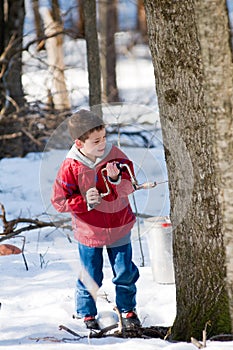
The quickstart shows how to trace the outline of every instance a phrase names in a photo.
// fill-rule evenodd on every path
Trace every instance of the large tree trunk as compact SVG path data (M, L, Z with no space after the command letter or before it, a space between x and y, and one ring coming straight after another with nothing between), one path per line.
M117 29L117 0L113 0L115 1L99 2L100 33L101 37L101 66L103 85L103 94L102 92L104 102L118 102L119 100L117 84L116 73L116 60L115 37L115 33Z
M171 219L174 231L173 235L174 259L177 295L177 316L172 331L173 339L190 341L190 337L202 338L202 331L207 321L211 320L211 328L208 335L231 332L231 325L229 307L229 301L226 284L226 267L222 211L218 188L220 174L216 172L217 157L215 150L215 134L211 127L208 113L205 102L205 77L202 64L202 54L194 12L195 4L193 0L180 1L162 0L144 0L146 12L150 47L155 71L156 84L160 113L169 179L171 208ZM214 42L213 47L218 50Z
M230 296L230 312L232 320L232 330L233 328L233 233L233 165L233 69L231 55L231 45L229 45L229 30L228 15L225 1L218 0L213 3L211 0L196 0L195 10L196 14L202 53L202 59L204 70L204 78L205 99L207 107L207 113L210 126L215 137L215 147L213 148L217 161L216 168L218 176L219 200L221 207L223 220L222 225L226 249L226 254L228 289Z
M20 0L16 1L12 0L8 0L7 5L4 9L4 14L5 19L4 26L4 48L5 54L3 53L5 61L4 66L1 73L3 74L1 82L1 93L2 109L1 113L9 113L14 110L24 105L25 102L21 77L22 75L22 46L23 30L25 11L24 4L24 0ZM5 13L6 9L7 13Z
M94 106L100 106L101 102L101 79L100 66L99 49L97 33L96 22L96 4L95 0L85 0L83 3L84 18L85 24L85 35L87 50L88 75L89 85L89 104L91 108ZM102 112L99 110L100 114Z

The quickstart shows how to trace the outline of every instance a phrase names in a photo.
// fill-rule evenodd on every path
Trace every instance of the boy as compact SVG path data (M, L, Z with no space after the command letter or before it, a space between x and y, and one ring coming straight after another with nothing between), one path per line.
M61 166L53 187L52 204L58 212L71 212L74 236L77 241L82 269L81 274L77 281L76 303L77 315L83 319L88 329L98 329L99 327L95 317L97 313L96 302L96 290L101 287L103 278L103 247L106 246L109 260L112 268L116 294L116 304L122 316L123 326L128 329L141 326L135 310L136 302L136 288L135 284L139 277L138 269L132 261L132 249L130 241L130 232L135 222L135 217L132 211L127 197L134 190L128 172L119 168L118 163L127 164L133 172L133 164L122 151L106 142L106 132L103 120L93 113L86 110L81 110L68 119L68 128L74 143ZM109 188L107 192L105 180Z

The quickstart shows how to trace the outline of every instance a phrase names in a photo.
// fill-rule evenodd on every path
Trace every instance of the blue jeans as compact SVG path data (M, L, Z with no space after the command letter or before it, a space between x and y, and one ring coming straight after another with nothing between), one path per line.
M96 299L97 290L101 287L103 278L103 248L89 247L78 243L80 259L83 268L80 277L77 281L76 300L76 309L78 316L83 317L92 315L93 316L97 316ZM113 273L113 277L112 281L115 285L116 297L116 305L120 312L126 312L135 308L136 304L136 286L135 284L139 277L139 272L137 267L132 261L132 248L131 243L119 246L107 247L108 256Z

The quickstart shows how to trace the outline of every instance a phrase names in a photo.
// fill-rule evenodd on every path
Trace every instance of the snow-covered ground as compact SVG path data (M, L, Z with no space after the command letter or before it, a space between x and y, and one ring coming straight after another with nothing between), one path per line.
M0 293L1 310L0 315L0 346L5 349L15 350L22 349L44 349L48 350L61 349L91 349L121 349L177 349L182 350L197 349L194 345L186 343L171 343L158 339L122 339L114 338L92 339L84 338L74 343L74 337L58 329L59 325L63 324L75 330L80 336L87 335L81 320L73 320L75 283L79 270L79 261L75 242L67 239L66 233L72 236L71 232L50 228L46 228L25 233L7 242L21 247L23 242L22 236L26 236L25 255L28 267L27 271L21 255L1 256L0 261L1 286ZM41 188L45 186L50 192L52 174L47 174L47 184L45 180L46 174L42 175L43 161L43 154L30 153L24 158L3 159L0 163L0 200L6 207L8 218L25 217L36 217L46 219L44 204L42 200ZM141 276L137 284L138 291L137 306L139 316L144 326L156 325L167 326L172 325L176 313L175 294L175 286L170 277L166 276L162 283L155 282L158 275L152 273L148 245L148 233L156 233L151 223L140 221L144 260L144 266L142 266L142 257L139 246L137 226L135 225L132 242L133 242L134 260L139 267ZM114 288L111 282L112 274L108 261L105 255L104 272L104 282L98 294L98 308L100 312L112 311L114 304ZM157 186L153 191L155 214L165 207L161 200L166 191L160 190ZM232 349L233 342L207 342L207 348L214 350L221 350ZM54 165L58 164L52 159L57 152L59 160L63 151L52 151L45 156ZM66 338L65 342L61 343L53 341ZM138 192L137 202L140 202L140 193ZM50 209L46 207L47 211L51 213Z
M7 242L21 247L25 236L26 242L24 251L28 267L27 271L22 255L0 256L0 265L1 285L0 292L0 347L11 350L44 349L48 350L61 349L111 349L149 349L153 350L166 349L188 350L197 349L194 345L187 343L172 343L158 339L122 339L114 338L90 339L86 337L76 342L73 341L74 337L58 329L59 325L63 324L73 329L82 336L88 334L80 320L73 320L71 315L75 312L74 293L76 279L79 273L79 262L76 243L72 238L72 232L53 228L42 229L26 232ZM151 133L155 136L154 148L137 147L122 133L120 142L131 145L123 150L134 160L138 181L163 181L167 179L161 138L159 130L158 108L155 93L153 67L146 48L138 46L126 55L119 56L117 72L119 90L123 101L123 110L128 109L128 124L125 128L136 127L136 122L150 121L150 125L140 127L146 129L146 134ZM67 151L59 149L41 153L30 153L24 158L1 159L0 164L0 202L4 204L8 219L23 217L39 218L46 220L56 215L49 202L50 193L55 174ZM175 287L169 269L163 276L163 284L158 273L165 266L159 266L156 273L152 271L150 250L153 244L160 248L161 243L158 238L162 231L148 219L140 219L140 232L142 241L143 257L138 238L138 226L135 225L132 242L135 262L139 267L141 276L138 282L137 309L143 326L159 325L164 326L171 326L176 315ZM66 42L66 63L78 68L67 70L66 74L68 87L72 92L71 96L73 107L86 107L88 91L84 41L78 43ZM151 190L139 191L135 194L138 212L164 218L169 215L169 200L167 184L164 183ZM46 91L47 73L44 66L44 70L28 69L23 76L24 85L28 95L28 100L45 99ZM112 275L108 261L105 254L104 273L104 282L98 294L98 308L101 312L112 311L114 305L114 287L111 281ZM212 350L223 350L232 349L233 342L208 342L206 347ZM111 123L119 123L119 113L113 110ZM128 39L126 35L118 34L118 47ZM61 343L55 341L63 338L68 339ZM49 141L49 145L55 144L53 137ZM169 262L170 254L163 262ZM149 117L147 112L149 108L152 112ZM68 233L71 237L71 243L67 237ZM156 237L152 243L150 236ZM168 269L173 267L168 264ZM139 113L141 107L143 112ZM137 144L141 141L137 139Z

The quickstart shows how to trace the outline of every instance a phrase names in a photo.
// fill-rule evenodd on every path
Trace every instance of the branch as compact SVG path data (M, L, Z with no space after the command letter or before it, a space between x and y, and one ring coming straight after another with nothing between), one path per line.
M65 29L61 30L49 35L45 35L32 40L28 42L26 46L23 47L22 51L28 51L30 47L31 46L37 43L40 43L41 41L45 41L51 38L61 35L68 35L76 39L83 39L84 37L83 35L79 34L76 32L70 29Z
M4 51L0 57L0 64L1 66L0 77L1 79L4 75L10 62L15 56L24 51L29 51L30 46L35 44L37 43L38 44L47 40L54 37L62 35L68 35L76 39L80 38L84 39L84 36L77 33L76 32L69 29L70 30L61 30L54 33L50 35L45 35L38 38L32 40L28 42L26 46L18 48L18 42L22 40L22 38L20 37L16 37L16 34L12 35L7 46Z
M29 137L32 141L32 142L36 144L40 147L42 146L42 143L39 141L29 132L23 127L21 129L24 134Z
M72 229L71 225L70 225L65 224L71 220L69 219L63 219L51 222L43 221L40 220L36 218L37 219L25 218L19 218L7 221L6 217L6 213L4 205L0 203L0 205L2 213L0 217L2 220L4 229L2 233L0 231L0 242L11 238L25 231L29 231L45 227L58 227L64 229ZM26 223L31 224L18 229L16 229L19 223Z
M11 134L0 135L0 140L7 140L15 138L20 137L22 136L22 132L15 132Z

